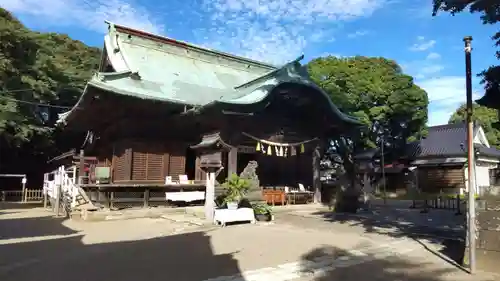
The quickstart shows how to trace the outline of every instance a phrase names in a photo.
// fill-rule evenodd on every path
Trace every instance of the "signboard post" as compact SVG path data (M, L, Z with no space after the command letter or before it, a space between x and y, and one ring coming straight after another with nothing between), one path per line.
M27 181L26 177L23 177L21 181L22 185L22 202L27 202L26 185Z

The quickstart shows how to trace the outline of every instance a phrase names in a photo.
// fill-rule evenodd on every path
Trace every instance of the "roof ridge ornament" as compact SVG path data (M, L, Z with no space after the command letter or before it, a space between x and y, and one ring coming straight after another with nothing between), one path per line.
M140 74L139 75L139 71L133 71L135 72L131 72L129 77L134 80L141 80L142 78Z
M304 57L304 54L303 54L291 61L286 63L282 66L268 73L247 82L238 86L234 87L235 90L242 89L240 88L245 88L263 80L271 77L285 69L289 68L291 66L296 64L301 61Z

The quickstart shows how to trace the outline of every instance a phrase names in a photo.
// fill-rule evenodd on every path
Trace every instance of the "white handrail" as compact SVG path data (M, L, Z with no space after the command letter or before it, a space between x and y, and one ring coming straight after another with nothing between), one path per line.
M71 204L73 208L76 204L76 198L78 194L78 189L75 183L76 175L76 166L72 166L72 167L66 170L64 166L60 166L59 168L51 172L44 175L44 181L43 185L44 193L52 198L56 198L58 190L62 192L71 196ZM54 174L54 180L48 180L48 174ZM61 185L59 190L58 185ZM71 171L71 174L67 173Z

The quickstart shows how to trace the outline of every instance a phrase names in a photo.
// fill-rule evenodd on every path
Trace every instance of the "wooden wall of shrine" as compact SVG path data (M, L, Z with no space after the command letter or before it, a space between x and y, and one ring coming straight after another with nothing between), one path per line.
M183 143L176 142L143 141L133 140L120 140L109 146L101 148L97 157L99 166L107 166L111 167L112 173L112 182L116 183L123 182L152 183L164 184L166 176L172 176L172 180L177 180L179 175L186 174L186 157L188 145Z
M111 182L116 183L136 183L163 184L166 176L171 176L174 181L178 180L178 176L186 174L190 180L202 180L206 179L205 172L199 169L199 158L189 147L190 143L183 142L150 140L122 139L106 146L100 146L93 156L97 156L98 161L97 166L104 166L111 167ZM308 149L304 152L286 156L268 155L259 151L255 151L255 147L243 146L238 148L235 173L240 174L250 161L255 160L258 164L257 173L262 187L280 187L284 186L297 187L299 182L306 186L311 186L313 177L312 160L312 154ZM222 153L224 168L217 177L218 183L223 183L226 179L230 172L228 152Z
M284 156L268 155L264 153L256 151L254 147L246 147L238 149L237 162L237 170L239 175L247 165L249 161L256 160L258 164L257 173L261 186L266 187L277 187L281 186L298 187L298 183L302 183L305 186L311 186L313 177L312 160L312 153L308 151L291 156Z

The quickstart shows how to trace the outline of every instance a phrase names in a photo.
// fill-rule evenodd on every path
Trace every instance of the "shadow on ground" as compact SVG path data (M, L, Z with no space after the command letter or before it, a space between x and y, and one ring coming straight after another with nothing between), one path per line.
M10 211L0 210L0 215L10 214L14 214L18 212L12 211Z
M439 250L434 250L424 245L423 246L430 251L446 261L458 265L462 265L465 246L465 242L466 228L464 227L465 221L463 216L456 216L453 211L431 210L427 213L422 213L416 209L398 209L379 207L375 207L370 210L354 214L347 213L323 212L317 212L313 214L323 217L326 221L355 226L361 226L368 233L375 233L387 235L394 237L409 237L414 239L420 243L420 239L425 238L438 246Z
M0 210L19 209L31 209L37 207L41 207L43 206L43 202L13 202L3 201L5 202L0 202Z
M84 235L74 235L64 238L7 244L5 240L0 242L0 281L36 280L40 281L65 280L81 281L94 280L112 280L129 281L145 280L152 281L156 280L199 281L220 276L234 275L240 273L237 261L233 257L233 253L213 253L210 242L210 238L203 232L194 232L146 240L113 242L115 243L85 244ZM0 220L0 237L17 237L31 235L40 235L50 233L74 233L71 229L61 230L66 227L61 225L61 221L50 218L41 221L20 219ZM28 234L24 232L13 234L15 231L8 232L13 225L17 225L15 229L21 231L21 226L33 229L43 228Z
M309 274L312 276L307 281L332 281L337 280L350 281L361 280L384 281L437 281L448 280L452 281L463 280L496 280L490 277L483 277L475 276L472 279L463 272L459 272L453 267L441 269L430 263L425 261L416 263L408 261L396 256L378 257L369 254L363 257L357 257L351 255L345 251L329 247L320 247L302 256L302 260L301 271L305 274ZM319 270L315 270L314 261L321 260L325 260L325 257L329 257L333 262L329 271Z
M76 234L77 232L62 225L64 219L60 218L47 217L32 217L26 218L4 219L0 220L0 239L14 239L46 236L59 235L67 235Z

